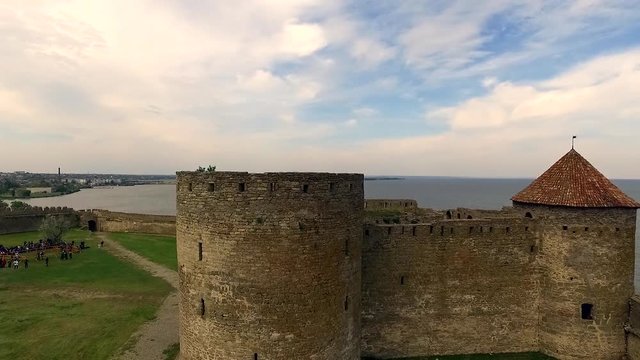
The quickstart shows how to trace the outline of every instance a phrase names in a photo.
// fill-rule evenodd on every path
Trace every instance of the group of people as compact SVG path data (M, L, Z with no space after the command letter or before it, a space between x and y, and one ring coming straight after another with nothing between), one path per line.
M15 254L12 256L8 256L6 259L4 255L0 257L0 269L7 267L7 268L11 268L18 269L20 265L20 263L19 254ZM28 268L28 259L24 259L25 268Z
M79 252L87 248L84 241L80 242L79 247L74 240L69 243L63 242L55 244L49 239L43 239L36 242L31 241L29 242L25 241L23 245L19 245L10 247L6 247L0 244L0 269L7 268L19 269L21 262L27 270L29 266L29 260L26 254L33 251L37 251L35 259L39 262L42 260L47 268L49 265L49 258L46 253L47 250L59 249L60 260L72 260L74 252Z

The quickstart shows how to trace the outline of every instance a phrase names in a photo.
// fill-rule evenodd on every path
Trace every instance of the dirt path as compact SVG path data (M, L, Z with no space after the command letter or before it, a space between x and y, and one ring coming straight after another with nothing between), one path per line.
M115 359L124 360L164 360L163 351L172 345L179 342L178 327L178 300L177 291L174 291L167 296L158 310L155 319L144 324L134 333L129 341L136 343L129 349L113 358ZM106 250L119 257L124 259L149 272L153 275L164 279L177 290L178 284L178 276L176 272L154 263L111 240L104 233L98 233L100 240L104 240Z

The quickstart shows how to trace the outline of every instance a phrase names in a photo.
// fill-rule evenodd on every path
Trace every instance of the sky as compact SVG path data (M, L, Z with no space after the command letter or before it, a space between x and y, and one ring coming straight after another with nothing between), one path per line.
M216 165L218 170L261 172L266 171L356 172L371 175L417 175L486 177L536 177L571 148L571 137L576 134L576 149L608 177L640 179L640 0L488 0L419 0L248 0L226 1L135 0L47 1L1 0L0 11L0 171L56 172L101 173L170 174L178 170L194 170L199 166Z

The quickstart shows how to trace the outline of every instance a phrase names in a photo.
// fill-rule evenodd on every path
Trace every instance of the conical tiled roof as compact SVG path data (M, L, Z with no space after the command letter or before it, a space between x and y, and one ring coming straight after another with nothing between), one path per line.
M522 203L574 207L606 208L615 207L640 208L640 204L625 194L576 151L572 149L528 186L510 199L515 202Z

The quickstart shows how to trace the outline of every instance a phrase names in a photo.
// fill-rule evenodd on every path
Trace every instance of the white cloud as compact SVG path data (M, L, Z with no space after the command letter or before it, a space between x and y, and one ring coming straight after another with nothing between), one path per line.
M224 1L183 2L176 0L157 2L149 0L33 1L6 0L0 4L0 22L3 32L0 42L0 139L18 155L3 160L4 169L43 170L58 162L70 171L163 172L191 168L204 163L217 163L220 169L362 171L377 173L498 176L528 174L538 165L544 166L564 149L565 137L578 133L581 147L607 146L614 162L637 154L625 140L637 132L640 50L598 57L547 80L531 82L515 81L497 71L574 46L633 22L635 14L625 14L621 5L603 1L560 2L550 1L424 2L419 0L384 5L378 16L362 15L340 0ZM487 21L502 15L516 30L527 34L518 50L495 52L488 46L499 31L487 31ZM452 98L429 85L429 80L454 79L461 87L455 94L468 94L468 87L488 92L446 107L438 105ZM428 107L428 125L406 128L420 121L419 111ZM628 166L614 167L622 177ZM402 99L398 107L387 99ZM472 75L468 84L459 80Z
M379 41L368 38L360 38L355 40L351 47L350 54L356 59L365 62L367 65L376 66L395 57L396 53L395 49L385 45Z
M486 95L466 100L454 106L430 110L427 114L427 120L446 123L451 130L436 137L419 137L395 141L382 145L416 153L434 151L446 144L456 145L438 156L453 162L456 157L465 157L465 164L446 166L448 174L459 174L484 173L489 176L527 174L535 176L534 169L543 169L545 163L554 160L568 145L571 134L580 134L579 148L589 149L591 157L604 164L621 160L632 162L640 159L634 142L629 140L640 131L640 104L636 101L640 96L640 50L631 50L624 52L591 60L551 79L531 84L497 83ZM623 166L610 176L625 177L638 177L637 171ZM472 162L475 157L486 169L479 168ZM487 169L504 169L493 174ZM503 164L509 164L509 168L505 170ZM520 158L528 161L514 160Z
M549 62L549 57L576 49L589 50L595 40L602 40L640 21L640 13L629 10L635 6L635 2L596 0L566 1L546 0L533 1L521 0L496 0L477 2L454 0L449 2L443 7L417 2L399 8L409 19L413 19L413 25L399 34L398 42L402 45L404 58L408 65L416 69L428 80L471 77L476 76L490 76L505 69L541 59ZM508 42L510 36L518 40L505 50L497 50L488 45L498 37L505 37L501 41ZM502 28L491 22L500 19Z
M279 147L267 145L268 140L286 145L287 141L307 138L309 129L318 138L331 135L333 125L304 125L295 120L298 107L316 98L328 79L310 72L291 72L275 73L272 69L276 63L312 57L327 44L324 27L319 23L300 19L310 12L319 16L336 10L334 1L306 0L269 3L258 0L188 4L177 1L158 3L147 0L130 1L116 0L87 2L74 0L62 2L31 2L11 1L0 4L0 18L5 36L0 39L0 65L4 73L0 83L0 127L27 137L43 137L58 145L49 149L49 155L74 163L78 171L85 171L90 163L78 149L88 149L99 157L101 153L103 171L170 171L189 158L213 151L216 157L227 157L230 151L244 143L229 139L229 134L241 132L242 137L251 138L252 142L245 145L248 150L260 145L269 152L277 152ZM155 156L166 158L168 163L160 168L139 169L133 165L132 156L160 166ZM27 161L36 171L52 160L43 156ZM32 145L15 138L16 149L23 154L31 153ZM9 169L23 166L26 160L17 158L4 164ZM184 152L186 156L168 155L172 151ZM121 153L113 149L129 149Z
M323 30L319 25L313 24L308 24L300 23L296 20L289 20L284 24L283 29L279 43L282 53L302 57L307 56L322 48L327 45L323 31Z
M352 113L357 116L362 117L370 117L378 114L378 112L376 109L369 107L360 107L353 110Z
M358 120L356 119L349 119L343 124L347 127L351 127L349 128L356 127L358 124Z
M498 79L494 77L486 77L482 80L482 84L485 88L489 88L494 86L494 85L498 83Z

